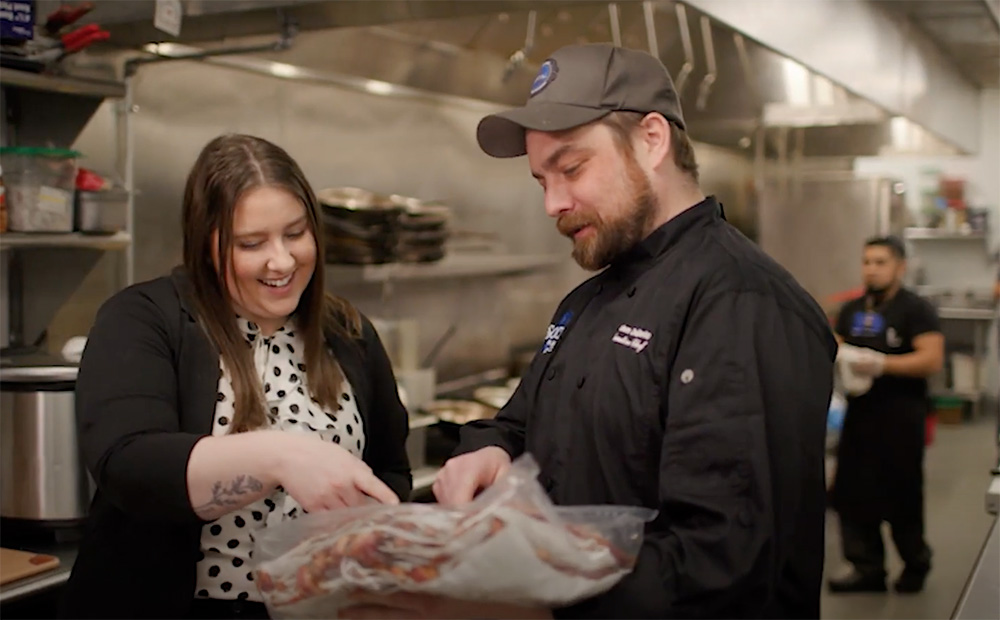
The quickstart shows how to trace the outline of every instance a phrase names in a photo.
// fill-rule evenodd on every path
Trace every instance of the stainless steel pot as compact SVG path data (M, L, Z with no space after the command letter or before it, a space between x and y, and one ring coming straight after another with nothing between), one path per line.
M62 526L76 525L86 516L92 493L89 477L81 462L78 448L74 401L75 382L78 368L68 366L0 367L0 515L5 519L36 522L41 525Z
M110 234L127 230L128 191L121 189L96 192L78 191L76 195L76 229L82 232Z

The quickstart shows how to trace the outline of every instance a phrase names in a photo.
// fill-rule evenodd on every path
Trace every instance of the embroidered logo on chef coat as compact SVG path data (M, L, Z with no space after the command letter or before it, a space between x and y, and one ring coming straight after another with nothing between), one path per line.
M631 349L638 353L642 352L648 345L653 334L649 331L642 328L621 324L611 340L616 343Z
M541 352L543 354L548 354L552 352L561 337L565 331L573 315L572 311L566 311L556 323L549 325L546 331L546 335Z

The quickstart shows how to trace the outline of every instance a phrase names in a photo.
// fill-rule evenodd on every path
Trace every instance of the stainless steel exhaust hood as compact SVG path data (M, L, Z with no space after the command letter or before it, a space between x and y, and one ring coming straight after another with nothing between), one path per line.
M693 139L733 149L761 148L773 157L790 151L805 156L855 156L894 152L949 153L973 149L963 125L953 133L939 110L922 106L903 109L913 120L863 88L864 75L840 77L838 82L739 33L742 21L730 18L727 25L712 15L720 6L740 3L701 1L615 2L570 2L385 0L349 1L188 0L181 37L175 41L151 28L153 0L124 0L98 4L117 46L138 48L151 42L168 40L204 49L266 41L278 32L278 13L296 20L301 31L290 50L257 56L255 61L277 62L273 75L291 79L312 79L319 75L353 76L363 85L384 83L427 92L519 106L541 61L553 50L574 42L620 40L624 46L646 49L654 48L677 80ZM958 101L966 119L975 117L966 91L950 94L947 101ZM908 65L908 71L931 71L928 84L939 77L940 66L933 64ZM845 40L829 35L827 45L845 45ZM795 30L794 24L774 25L774 29ZM211 61L240 66L238 60ZM772 6L784 0L751 3Z

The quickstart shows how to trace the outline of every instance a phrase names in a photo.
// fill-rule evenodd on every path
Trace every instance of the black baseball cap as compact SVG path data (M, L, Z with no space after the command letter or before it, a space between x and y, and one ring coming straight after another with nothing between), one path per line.
M659 112L669 121L685 129L681 105L670 74L659 60L646 52L603 44L570 45L559 49L543 63L531 87L527 103L522 107L487 116L480 121L477 131L478 144L488 154L495 157L516 157L526 154L524 130L563 131L595 121L614 111L630 111L642 113Z

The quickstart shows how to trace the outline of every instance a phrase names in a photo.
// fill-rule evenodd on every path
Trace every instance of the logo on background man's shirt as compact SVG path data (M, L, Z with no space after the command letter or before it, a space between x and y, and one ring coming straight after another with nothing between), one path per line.
M893 327L888 327L886 331L886 341L887 345L891 348L899 348L902 344L902 339L897 332Z
M647 330L637 327L622 324L612 338L612 341L616 343L631 349L638 353L644 350L648 345L653 334Z
M548 354L552 352L561 337L565 331L567 326L573 315L572 311L566 311L555 324L551 324L547 327L545 340L541 352L543 354Z
M852 325L850 333L851 337L876 337L882 334L885 330L885 318L881 315L875 312L867 311L856 311L852 318Z

